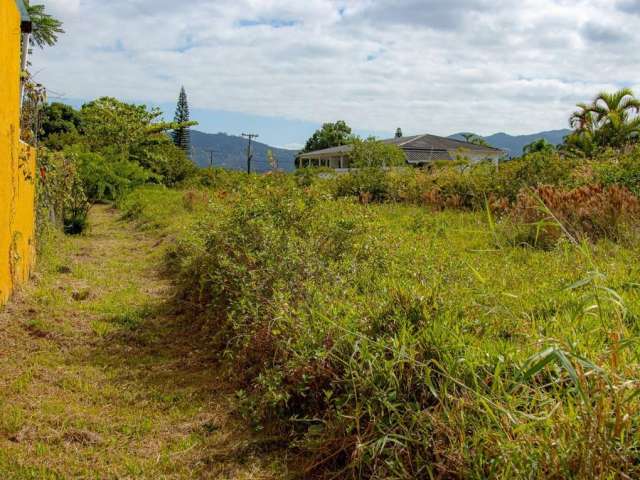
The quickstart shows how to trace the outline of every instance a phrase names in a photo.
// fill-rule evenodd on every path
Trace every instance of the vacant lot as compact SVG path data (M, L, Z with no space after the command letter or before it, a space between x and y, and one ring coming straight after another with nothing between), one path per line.
M424 207L393 204L361 205L352 199L336 200L316 187L297 188L289 178L275 176L205 191L169 192L159 189L145 189L131 196L123 208L145 228L165 228L174 234L165 263L175 282L176 302L189 310L192 319L209 326L213 349L235 381L239 405L247 419L302 448L308 458L305 472L373 478L488 477L633 477L638 475L638 322L640 315L638 245L621 242L576 243L568 236L545 250L519 244L519 227L486 213L434 212ZM197 218L195 225L183 219Z

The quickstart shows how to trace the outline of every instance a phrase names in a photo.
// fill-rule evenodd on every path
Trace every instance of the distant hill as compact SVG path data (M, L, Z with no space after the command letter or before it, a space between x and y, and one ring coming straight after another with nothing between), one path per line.
M200 167L208 167L210 163L210 154L206 151L214 150L213 158L214 166L223 167L236 170L246 170L246 159L247 139L224 133L212 134L191 130L191 142L194 152L193 159ZM507 151L510 156L514 157L522 154L523 147L539 139L543 138L555 145L561 144L565 136L569 134L569 129L542 132L528 135L513 136L505 133L498 133L484 138L490 145ZM297 151L277 148L258 142L254 142L252 147L254 155L252 165L252 170L258 172L265 172L271 170L267 160L267 150L271 150L278 161L279 168L286 171L293 171L295 168L294 164ZM463 140L462 133L449 136L455 139Z
M543 138L553 145L563 144L564 138L572 131L567 129L562 129L537 133L528 135L513 136L505 133L499 133L489 136L483 137L491 146L507 151L510 156L515 157L522 155L523 148L527 145L535 141ZM449 137L455 139L464 140L462 133L458 133Z
M194 150L193 159L201 167L210 167L210 155L206 150L214 150L213 157L214 166L237 170L247 170L246 157L248 140L244 138L223 133L213 134L204 133L196 130L191 130L191 143ZM253 142L252 147L253 154L252 171L263 172L271 170L267 160L267 152L270 148L278 162L279 168L286 171L293 171L297 151L275 148L259 142Z

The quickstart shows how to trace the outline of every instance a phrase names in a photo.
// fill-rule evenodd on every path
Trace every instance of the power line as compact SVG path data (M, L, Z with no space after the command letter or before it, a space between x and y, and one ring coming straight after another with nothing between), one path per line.
M253 155L251 150L252 140L259 137L259 135L257 134L248 134L242 133L242 137L244 137L248 139L247 155L247 173L250 174L251 172L251 163Z

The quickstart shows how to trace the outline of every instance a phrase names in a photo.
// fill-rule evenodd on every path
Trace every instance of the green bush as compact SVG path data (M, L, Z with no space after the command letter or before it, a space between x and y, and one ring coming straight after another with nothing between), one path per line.
M153 174L138 164L120 157L106 157L100 154L86 152L79 150L68 149L64 152L70 160L76 163L77 167L86 195L91 202L106 201L114 201L133 189L152 180L159 181L159 177Z
M47 224L51 224L69 234L80 234L88 227L87 219L90 205L83 187L83 180L76 163L69 160L67 156L60 152L51 152L43 148L37 154L39 173L37 180L37 231L38 235L42 234Z
M595 181L607 186L614 185L623 186L640 197L640 147L636 147L631 151L622 155L611 152L605 158L597 159L590 163Z
M176 298L193 316L211 325L221 355L238 386L243 411L262 427L273 426L311 457L304 476L327 472L343 478L579 478L637 474L637 435L640 401L633 393L638 371L636 335L640 308L638 290L629 286L638 275L637 248L606 245L540 251L496 243L496 232L483 214L460 212L433 212L420 207L394 204L361 206L352 198L333 199L314 184L300 188L291 176L243 176L233 190L211 191L209 204L166 256L176 282ZM452 170L445 173L401 171L385 174L388 190L409 199L434 184L456 194L487 192L494 188L468 177L471 170ZM176 199L163 200L155 195L144 204L160 212ZM516 163L509 175L522 171Z

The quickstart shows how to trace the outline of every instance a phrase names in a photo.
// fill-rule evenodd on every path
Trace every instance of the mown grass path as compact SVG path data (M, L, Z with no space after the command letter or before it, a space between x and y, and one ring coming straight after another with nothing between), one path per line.
M34 478L208 478L241 479L282 478L284 459L277 453L264 453L264 446L233 413L233 391L218 377L212 353L201 340L206 337L190 321L173 316L167 303L168 285L157 272L164 239L152 231L144 232L119 219L118 213L105 206L94 207L91 216L91 231L83 237L57 237L47 244L35 281L0 312L0 477L4 480Z

